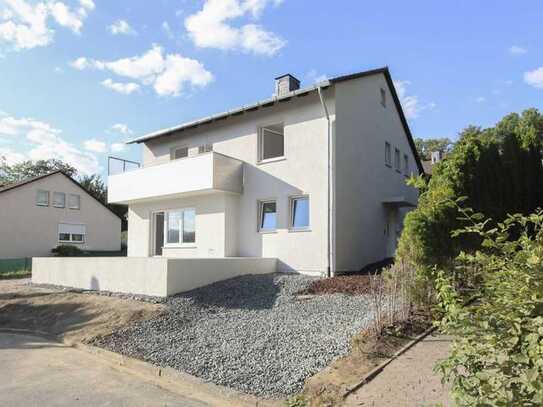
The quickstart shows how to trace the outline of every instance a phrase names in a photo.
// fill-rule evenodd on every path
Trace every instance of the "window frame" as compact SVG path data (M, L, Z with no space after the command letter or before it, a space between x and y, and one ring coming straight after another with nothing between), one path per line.
M385 165L388 167L392 168L392 148L391 143L390 143L387 141L385 141Z
M50 205L50 191L46 190L44 190L39 189L36 193L36 206L45 207L49 207ZM47 194L47 203L40 203L39 199L40 193L44 193Z
M188 145L178 145L180 146L175 146L171 148L170 149L170 160L172 161L181 159L188 158L190 153ZM177 158L176 159L175 154L178 150L182 150L180 149L185 149L186 151L186 156L181 157Z
M380 103L384 109L385 108L387 107L387 96L386 91L382 86L380 89Z
M196 232L196 211L195 207L187 207L183 208L179 208L157 211L164 213L164 239L163 248L193 248L197 247ZM179 225L179 241L171 243L168 241L169 219L169 214L175 212L180 212L181 214ZM189 211L194 211L194 242L184 242L183 236L184 222L184 214Z
M198 146L198 154L203 154L211 152L213 152L213 144L211 143L207 143Z
M68 194L68 208L72 210L80 210L81 208L81 195L77 194L70 194L72 193ZM71 203L71 198L73 197L77 197L78 203L78 205L77 206L73 206Z
M406 154L404 154L403 159L404 157L403 166L404 176L409 176L409 156Z
M81 245L86 244L87 238L86 240L87 234L87 224L71 223L61 222L58 224L57 231L57 235L58 243L64 244L68 243L69 244L76 244ZM84 228L84 233L72 233L60 232L60 225L66 225L83 226ZM83 236L81 241L72 239L74 235L79 235ZM61 239L60 235L69 235L69 240Z
M310 215L311 217L310 199L309 195L295 195L289 197L289 231L293 232L297 232L310 231L311 229L311 220ZM294 203L299 200L307 200L308 214L307 213L308 221L308 226L298 227L294 227L294 219L295 215L294 210Z
M394 167L396 171L396 172L401 173L401 153L399 148L395 147L394 152Z
M277 199L271 198L269 199L257 200L257 231L262 234L269 233L276 233L278 224L278 212ZM275 203L275 228L264 228L262 227L264 219L264 204Z
M286 154L285 131L285 126L283 122L268 124L259 126L257 130L258 136L257 145L257 163L262 164L270 162L278 161L286 159ZM267 158L263 158L264 156L264 131L270 132L276 135L282 135L283 139L283 155L279 156ZM274 126L282 126L283 131L282 134L270 128Z
M62 209L66 208L66 193L62 192L54 191L53 194L52 206L56 208ZM57 196L63 196L63 201L62 205L56 203L55 196L59 195Z

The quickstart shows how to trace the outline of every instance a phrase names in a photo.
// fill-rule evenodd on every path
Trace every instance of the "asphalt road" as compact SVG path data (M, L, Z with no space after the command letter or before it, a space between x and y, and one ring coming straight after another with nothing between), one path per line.
M0 406L6 407L17 406L147 406L170 406L199 407L209 405L160 388L134 375L116 370L105 363L84 352L50 341L35 336L0 333Z

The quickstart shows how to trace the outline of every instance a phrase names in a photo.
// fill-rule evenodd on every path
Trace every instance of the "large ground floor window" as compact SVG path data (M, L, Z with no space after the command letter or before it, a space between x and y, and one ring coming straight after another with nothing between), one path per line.
M195 209L191 208L187 208L185 209L171 210L163 212L164 232L164 240L165 246L175 246L189 244L194 244L196 236L195 229Z
M60 223L58 226L58 239L60 243L72 243L81 244L85 243L86 239L86 225L80 224L74 224Z

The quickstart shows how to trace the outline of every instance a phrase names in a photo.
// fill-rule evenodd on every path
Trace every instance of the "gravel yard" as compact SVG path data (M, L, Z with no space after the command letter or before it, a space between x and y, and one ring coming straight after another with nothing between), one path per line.
M349 352L351 337L365 326L370 318L366 297L362 295L354 296L339 294L317 296L309 298L299 298L294 294L306 288L314 279L298 275L273 274L240 277L220 282L168 299L164 304L168 309L165 314L136 324L94 341L95 345L130 356L140 358L156 364L175 368L224 386L265 397L282 397L301 391L305 379L325 367L334 359Z

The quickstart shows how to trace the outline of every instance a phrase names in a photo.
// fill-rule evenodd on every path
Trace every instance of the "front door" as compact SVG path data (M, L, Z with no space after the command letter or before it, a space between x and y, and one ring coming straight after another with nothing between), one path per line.
M163 255L164 237L164 212L158 212L154 214L154 255L159 256Z

